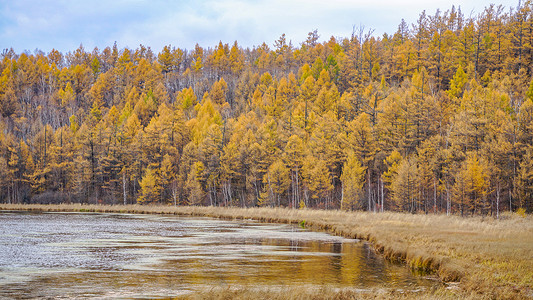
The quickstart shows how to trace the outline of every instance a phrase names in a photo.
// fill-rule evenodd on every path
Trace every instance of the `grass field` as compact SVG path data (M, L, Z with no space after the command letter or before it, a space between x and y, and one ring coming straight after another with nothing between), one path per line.
M228 208L208 207L132 206L60 205L16 205L0 204L0 210L67 211L190 215L229 219L250 219L268 222L300 224L316 230L323 230L341 236L363 239L372 242L377 251L382 253L391 260L403 261L413 269L435 273L443 282L450 283L437 290L414 294L375 291L371 292L325 289L315 290L293 288L284 290L259 290L247 287L219 288L186 296L190 298L231 299L321 299L386 298L390 299L405 298L447 299L460 298L510 299L533 298L533 216L505 215L499 220L489 217L466 217L435 215L419 215L387 212L383 213L353 212L314 210L299 210L280 208Z

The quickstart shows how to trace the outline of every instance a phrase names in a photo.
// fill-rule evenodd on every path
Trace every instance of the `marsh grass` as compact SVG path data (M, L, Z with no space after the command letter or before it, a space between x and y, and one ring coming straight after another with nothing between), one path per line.
M383 213L355 212L317 210L300 210L281 208L228 208L185 206L181 207L165 206L109 206L70 204L54 205L14 205L0 204L0 210L101 212L110 213L164 214L200 216L228 219L250 219L265 222L298 224L315 230L327 231L336 235L367 240L373 244L376 250L391 260L405 263L414 270L436 274L444 282L459 282L460 290L452 292L444 287L440 290L415 295L373 292L369 293L356 292L348 290L323 290L318 294L335 299L372 298L376 296L383 298L454 298L459 292L461 298L533 298L533 217L525 215L507 214L498 220L490 217L469 217L465 218L457 216L411 214L387 212ZM305 288L288 290L284 292L266 291L259 292L249 288L240 288L201 292L198 296L220 295L210 299L261 299L260 294L267 293L269 299L313 299L317 292Z
M428 292L417 291L411 292L395 290L392 291L383 289L352 289L348 288L338 289L327 287L301 287L279 288L247 287L214 287L189 295L184 295L176 299L189 299L193 300L200 299L210 299L214 300L223 299L230 299L241 300L239 299L276 300L338 299L342 300L353 299L444 299L457 299L458 295L444 290L439 290ZM461 298L468 299L474 299L474 297L462 295Z

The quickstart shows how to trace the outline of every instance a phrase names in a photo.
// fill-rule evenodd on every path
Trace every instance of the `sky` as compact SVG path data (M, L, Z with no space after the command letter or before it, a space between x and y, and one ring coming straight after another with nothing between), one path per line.
M296 47L305 40L308 33L316 29L322 41L333 37L350 37L354 27L364 26L366 30L372 29L374 35L391 34L397 31L398 24L404 19L409 24L415 23L422 10L433 16L438 8L442 11L449 10L452 6L459 7L466 16L479 14L491 3L505 6L507 12L510 7L516 8L519 0L502 0L498 2L477 0L347 0L204 0L54 0L0 0L0 50L12 48L18 53L39 49L47 53L53 49L63 52L75 51L81 44L88 52L97 47L102 50L116 41L119 48L129 47L134 50L141 44L158 52L166 45L192 50L197 42L201 47L215 47L219 41L232 45L235 40L240 46L252 48L266 42L271 48L283 33Z

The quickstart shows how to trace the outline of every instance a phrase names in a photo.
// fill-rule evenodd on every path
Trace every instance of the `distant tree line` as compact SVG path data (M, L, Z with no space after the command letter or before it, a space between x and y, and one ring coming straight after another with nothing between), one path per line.
M427 15L424 11L414 25L402 21L395 33L377 37L363 27L355 28L350 37L319 42L318 31L311 31L305 41L296 47L282 35L271 48L265 43L252 49L220 43L213 48L180 49L169 45L157 53L142 45L135 49L112 47L87 51L82 47L65 55L53 49L50 53L2 51L0 68L0 201L12 203L49 203L58 202L241 206L276 206L379 211L436 212L497 215L502 210L533 209L533 4L529 0L515 10L492 5L476 16L465 17L459 8Z

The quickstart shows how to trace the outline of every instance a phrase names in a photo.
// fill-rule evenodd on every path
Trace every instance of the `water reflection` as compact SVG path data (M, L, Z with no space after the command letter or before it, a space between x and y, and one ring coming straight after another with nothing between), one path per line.
M340 287L368 288L373 287L401 288L424 287L431 286L433 282L411 274L404 266L390 263L374 253L365 243L317 232L310 232L295 226L283 224L265 224L250 222L234 222L211 219L150 215L79 214L67 213L33 214L29 213L0 213L0 297L102 297L171 296L206 286L251 284L256 285L330 285Z

